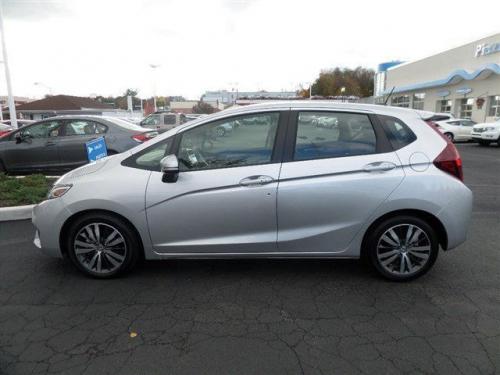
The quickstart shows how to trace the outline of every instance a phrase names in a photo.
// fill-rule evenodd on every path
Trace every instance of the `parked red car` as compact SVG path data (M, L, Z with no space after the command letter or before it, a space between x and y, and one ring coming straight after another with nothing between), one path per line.
M5 124L0 123L0 137L1 137L11 132L14 129L10 126Z

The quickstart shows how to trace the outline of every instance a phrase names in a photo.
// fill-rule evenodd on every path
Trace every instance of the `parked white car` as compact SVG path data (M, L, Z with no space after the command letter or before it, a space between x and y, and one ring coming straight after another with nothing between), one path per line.
M435 123L439 130L451 141L468 141L472 140L472 128L477 123L469 119L451 119L447 120L437 121Z
M491 123L482 123L474 125L471 135L473 140L477 141L481 145L486 146L492 143L496 142L500 148L500 117L495 122Z

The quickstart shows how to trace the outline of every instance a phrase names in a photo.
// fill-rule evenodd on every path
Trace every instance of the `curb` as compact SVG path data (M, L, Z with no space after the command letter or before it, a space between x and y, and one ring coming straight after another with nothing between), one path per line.
M32 218L32 210L35 205L25 205L23 206L4 207L0 208L0 222L7 221L24 220Z

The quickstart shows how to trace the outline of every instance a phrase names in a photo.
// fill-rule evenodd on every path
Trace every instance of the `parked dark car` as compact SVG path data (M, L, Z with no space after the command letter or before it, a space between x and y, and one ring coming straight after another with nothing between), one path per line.
M108 155L119 153L129 149L156 136L157 132L146 129L123 120L110 117L92 116L60 116L46 119L23 127L12 132L0 138L0 172L5 172L13 174L40 172L64 172L88 163L87 154L85 143L93 139L103 136L106 141Z

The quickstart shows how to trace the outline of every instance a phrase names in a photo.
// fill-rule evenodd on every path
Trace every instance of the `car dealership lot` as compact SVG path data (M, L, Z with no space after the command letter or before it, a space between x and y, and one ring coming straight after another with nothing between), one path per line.
M473 144L458 144L464 163L465 180L475 193L474 211L468 241L457 249L441 254L433 270L423 278L404 284L388 282L367 271L356 261L296 260L175 261L146 263L125 278L103 281L84 278L67 262L42 256L31 243L33 232L30 222L0 223L0 373L12 374L41 373L86 374L209 374L236 373L240 374L401 373L494 373L500 371L500 250L500 149L493 147L484 148Z

